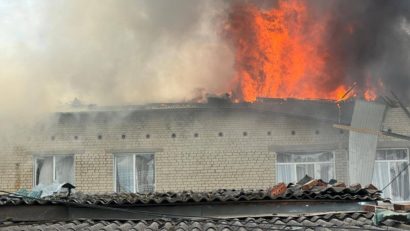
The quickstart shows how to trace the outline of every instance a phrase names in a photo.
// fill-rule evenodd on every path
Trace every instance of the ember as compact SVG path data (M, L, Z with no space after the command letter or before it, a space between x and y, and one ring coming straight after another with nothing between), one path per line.
M371 100L376 98L375 89L371 86L359 86L364 89L355 88L349 95L345 95L353 83L346 81L346 72L336 63L340 60L334 57L329 48L328 33L327 28L331 17L330 13L324 13L319 16L314 14L305 1L279 1L276 7L262 9L250 3L240 4L233 6L224 29L225 34L232 43L235 50L235 65L236 75L234 79L233 96L238 100L252 102L258 97L290 98L307 99L321 99L340 100L344 97L356 96ZM354 33L354 26L350 24L345 26L345 32L348 36Z

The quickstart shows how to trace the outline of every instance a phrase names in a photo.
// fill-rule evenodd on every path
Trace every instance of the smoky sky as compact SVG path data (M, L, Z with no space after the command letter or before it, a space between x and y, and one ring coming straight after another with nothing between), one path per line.
M151 0L147 1L115 0L41 0L16 1L0 1L0 89L2 93L0 117L13 120L23 117L32 118L35 113L54 111L77 98L86 104L109 105L125 105L155 102L172 102L189 100L199 92L222 93L232 91L233 85L235 50L221 34L221 28L233 5L246 2L257 5L263 9L268 9L276 6L277 1L202 1L180 0L167 1ZM321 0L306 2L319 21L324 14L332 16L327 29L327 42L330 56L328 68L348 84L355 82L364 86L365 76L371 76L372 81L382 78L386 90L393 90L403 99L410 99L410 18L409 1L403 0L392 1L382 0ZM354 28L354 34L345 33L345 26L351 24Z
M0 88L2 92L0 118L31 117L37 113L55 111L77 98L85 104L110 105L131 105L155 102L172 102L189 100L201 89L211 92L223 92L228 86L232 70L232 52L218 36L218 19L228 5L224 2L179 0L172 1L96 0L85 1L79 0L48 0L42 1L27 0L23 1L0 1Z
M332 16L330 21L328 42L330 45L330 53L335 58L329 67L342 73L338 73L346 76L348 82L356 81L361 86L365 85L365 77L369 75L373 84L377 84L378 79L381 79L387 92L380 92L380 94L385 94L389 95L389 91L394 91L405 101L410 102L410 1L402 0L397 1L377 0L366 0L362 1L345 0L341 1L332 1L331 8ZM353 33L343 33L343 28L347 25L352 25L353 29Z

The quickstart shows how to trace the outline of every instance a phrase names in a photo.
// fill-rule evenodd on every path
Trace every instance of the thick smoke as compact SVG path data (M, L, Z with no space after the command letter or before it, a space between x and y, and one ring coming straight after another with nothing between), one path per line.
M0 100L2 107L0 117L11 119L27 117L31 118L38 113L53 111L76 98L86 104L109 105L124 105L154 102L168 102L189 100L201 87L210 92L224 92L228 87L229 79L232 75L232 53L218 35L218 19L226 7L225 3L217 1L192 1L188 0L166 1L119 1L115 0L33 1L0 1L0 79L2 96Z
M102 0L40 1L29 0L25 1L0 1L0 89L2 93L0 119L2 126L31 119L46 112L54 111L76 98L87 104L108 105L119 105L190 100L198 92L224 93L236 88L232 84L235 51L221 34L221 26L235 5L247 2L266 9L276 6L277 1L193 1L189 0L161 1ZM410 101L410 2L406 0L362 0L312 1L307 2L318 21L325 15L332 16L328 26L327 40L330 48L329 69L350 85L357 81L359 86L366 85L366 76L375 84L381 78L386 90L393 90L405 101ZM346 33L346 26L352 26L353 34Z
M380 78L387 92L378 92L381 94L388 94L392 90L404 100L410 103L410 37L409 33L410 17L410 1L404 0L393 1L383 0L365 0L361 1L347 0L342 0L338 1L331 1L331 20L329 26L329 35L328 42L331 49L330 54L334 57L329 64L331 69L340 71L340 74L346 76L348 82L356 81L360 87L368 84L377 85ZM342 33L346 30L346 26L352 26L352 33ZM370 77L371 83L366 83L366 77Z
M317 50L323 51L326 56L326 75L331 76L324 84L329 85L323 88L334 89L341 84L352 86L356 84L356 91L363 91L371 87L377 90L376 95L389 95L392 90L404 101L410 103L410 38L409 34L410 28L410 1L404 0L393 1L385 0L364 0L360 1L350 0L310 0L300 2L307 5L309 15L309 19L304 26L308 29L310 24L322 22L324 26L323 43ZM242 6L253 5L266 12L278 7L278 0L266 1L237 1L233 3L228 14L231 21L227 21L243 34L241 38L234 38L235 47L246 41L256 40L253 28L245 28L255 24L248 21L254 19L236 11ZM266 74L253 70L253 79L257 79ZM244 67L248 68L245 61ZM228 35L228 41L232 38Z

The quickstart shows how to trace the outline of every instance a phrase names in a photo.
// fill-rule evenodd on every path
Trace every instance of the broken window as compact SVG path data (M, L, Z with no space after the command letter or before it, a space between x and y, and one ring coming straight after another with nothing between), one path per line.
M308 175L317 179L321 179L325 181L329 181L331 179L335 177L334 170L334 156L333 152L309 152L297 153L284 152L280 153L277 153L277 182L294 183L301 179L306 175Z
M376 155L376 159L374 169L373 180L373 184L377 186L380 190L386 187L383 191L383 197L390 198L394 201L410 201L410 190L409 171L407 167L408 163L408 149L384 149L382 150L377 150ZM391 182L392 182L388 187L387 185ZM394 178L397 176L396 180Z
M69 183L74 184L74 159L73 155L55 155L53 156L42 156L34 157L35 177L34 181L35 185L41 184L46 185L52 184L53 182L62 183Z
M115 156L116 187L116 192L133 192L144 193L153 192L155 189L155 173L154 154L120 154Z

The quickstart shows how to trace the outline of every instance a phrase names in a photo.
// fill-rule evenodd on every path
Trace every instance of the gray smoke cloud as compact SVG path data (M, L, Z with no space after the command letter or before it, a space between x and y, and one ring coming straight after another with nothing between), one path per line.
M351 82L355 81L362 86L366 84L366 77L370 76L371 81L375 86L379 79L383 81L387 95L392 90L398 94L403 101L410 103L410 37L409 33L410 13L410 1L404 0L391 1L385 0L365 0L361 1L347 0L342 1L331 1L330 8L332 14L332 18L329 27L329 34L328 43L331 44L331 53L335 58L331 64L330 68L335 70L337 64L339 66L338 70L342 70L340 74L346 76L347 81ZM353 34L341 33L346 25L353 25Z
M47 0L41 1L27 0L23 1L0 1L0 89L2 93L0 100L0 122L7 124L40 118L46 112L54 111L76 98L83 102L101 105L123 105L153 102L168 102L189 100L202 91L221 93L231 90L234 73L234 57L235 51L221 34L221 28L233 5L246 2L256 4L266 9L276 6L277 1L201 1L181 0L167 1L151 0L147 1L115 0ZM410 1L402 0L393 1L383 0L338 0L328 1L308 1L309 6L317 15L318 21L324 12L330 12L333 17L328 32L331 58L328 64L330 70L349 84L355 82L364 86L364 77L370 73L374 81L381 77L386 88L394 90L404 100L410 101L410 8ZM342 32L347 24L355 25L355 32L351 35Z
M0 77L0 90L3 94L0 100L2 107L0 117L14 120L16 116L30 119L37 114L53 111L77 97L83 102L101 105L123 105L153 102L167 102L188 100L193 97L199 87L211 92L223 92L228 88L229 80L232 75L232 52L220 38L218 34L219 20L227 4L219 1L194 1L186 0L166 1L92 0L88 1L74 0L52 0L40 1L28 0L26 1L0 1L0 8Z

